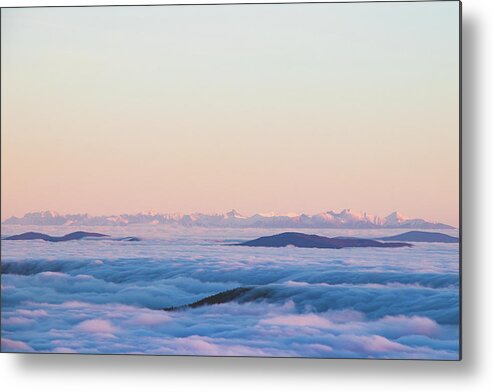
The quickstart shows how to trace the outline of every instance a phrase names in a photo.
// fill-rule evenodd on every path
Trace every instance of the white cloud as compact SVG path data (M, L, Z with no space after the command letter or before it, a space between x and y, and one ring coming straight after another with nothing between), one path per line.
M93 319L89 320L86 320L77 325L76 328L79 331L84 332L95 333L110 334L117 331L117 329L110 321L101 319Z
M33 348L24 342L10 339L6 338L1 338L1 345L2 351L11 352L9 351L16 352L27 352L34 351Z
M137 243L85 242L83 249L75 244L35 244L37 258L24 246L11 242L2 246L2 348L8 351L177 354L336 357L428 358L455 359L458 355L458 254L455 245L421 245L400 251L357 249L340 251L312 249L235 249L218 245L228 238L243 239L208 231L194 237L175 232L169 239ZM167 313L159 309L192 303L211 295L242 286L255 287L233 302Z

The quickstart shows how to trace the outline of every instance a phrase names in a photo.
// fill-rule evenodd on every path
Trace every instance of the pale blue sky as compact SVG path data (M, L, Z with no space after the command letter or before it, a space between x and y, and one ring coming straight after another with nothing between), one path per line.
M404 3L67 8L2 9L2 215L6 217L49 208L60 212L119 213L146 210L219 212L232 208L248 213L271 211L315 212L348 207L382 215L398 210L409 215L458 225L459 2Z

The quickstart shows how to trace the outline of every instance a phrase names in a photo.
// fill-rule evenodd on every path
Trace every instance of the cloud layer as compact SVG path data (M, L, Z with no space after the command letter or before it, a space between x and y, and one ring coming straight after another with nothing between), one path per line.
M459 292L458 287L458 248L456 244L420 244L410 249L346 249L342 250L237 248L219 245L224 239L191 230L186 235L175 233L167 237L146 239L139 243L117 243L110 241L56 244L34 242L26 243L2 242L2 351L13 351L211 355L230 355L371 358L415 358L458 359ZM240 286L254 286L253 290L233 302L167 313L159 309L191 303L213 294ZM244 233L246 239L253 233Z

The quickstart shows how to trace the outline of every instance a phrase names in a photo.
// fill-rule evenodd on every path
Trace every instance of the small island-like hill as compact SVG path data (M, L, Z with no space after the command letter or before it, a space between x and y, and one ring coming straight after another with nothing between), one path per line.
M439 243L459 243L459 238L455 237L445 234L437 232L415 231L410 231L398 235L376 238L377 240L384 241L401 241L416 242Z
M387 248L410 247L413 245L403 242L382 242L370 239L350 237L336 237L332 238L317 235L313 235L295 232L286 232L284 233L263 237L242 243L232 244L238 246L263 247L281 247L292 246L302 248L323 248L338 249L354 247L370 247Z
M63 242L86 239L94 239L98 238L103 239L109 239L121 241L140 241L140 239L136 237L112 238L105 234L89 232L80 231L76 231L62 236L51 236L43 233L35 232L26 232L21 234L9 236L2 240L25 240L41 240L49 242Z

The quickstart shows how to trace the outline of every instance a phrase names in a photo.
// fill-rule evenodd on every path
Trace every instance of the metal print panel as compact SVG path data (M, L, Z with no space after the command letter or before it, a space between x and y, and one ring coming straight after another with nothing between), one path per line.
M424 2L72 7L2 8L1 13L1 217L1 352L459 360L460 349L460 3L455 1Z

